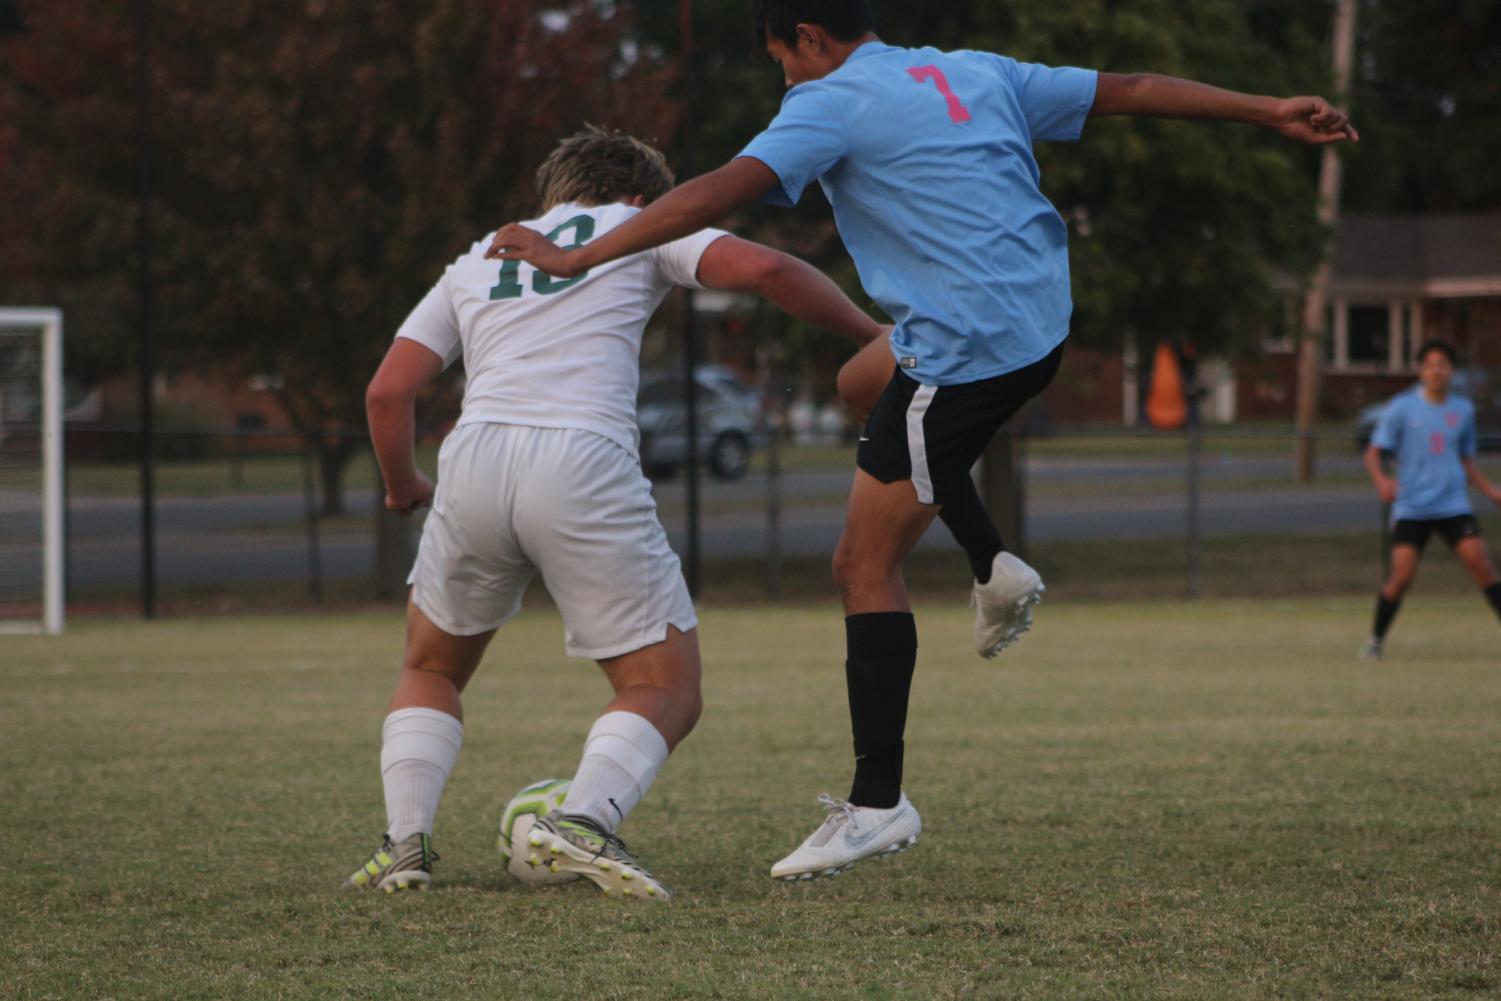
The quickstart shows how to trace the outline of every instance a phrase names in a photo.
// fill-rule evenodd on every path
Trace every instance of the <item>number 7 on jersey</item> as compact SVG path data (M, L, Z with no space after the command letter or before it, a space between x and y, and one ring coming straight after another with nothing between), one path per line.
M959 98L953 91L944 73L936 66L931 65L921 67L909 68L907 71L917 83L933 82L942 96L946 99L949 116L954 123L963 123L969 121L972 116Z

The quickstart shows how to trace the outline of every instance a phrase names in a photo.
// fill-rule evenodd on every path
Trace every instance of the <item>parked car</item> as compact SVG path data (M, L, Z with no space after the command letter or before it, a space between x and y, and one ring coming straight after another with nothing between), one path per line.
M1469 398L1475 405L1479 448L1483 451L1501 451L1501 379L1494 378L1483 369L1465 368L1456 370L1451 386L1451 393ZM1354 438L1357 448L1362 451L1367 448L1389 400L1368 405L1359 412L1354 429Z
M761 424L762 402L760 394L740 380L731 370L718 366L701 366L696 373L698 405L698 452L700 460L718 480L735 481L746 475L754 451L765 443ZM687 441L683 377L680 373L665 372L643 375L638 395L637 418L641 436L642 465L650 477L669 478L686 461Z

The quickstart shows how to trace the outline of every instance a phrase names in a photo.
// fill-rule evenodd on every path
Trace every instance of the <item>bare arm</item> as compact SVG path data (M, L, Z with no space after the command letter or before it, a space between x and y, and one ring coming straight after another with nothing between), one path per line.
M846 336L861 344L869 343L887 329L858 308L831 279L815 268L797 258L749 241L729 236L715 240L703 254L698 265L698 278L707 288L753 292L800 320Z
M366 407L371 439L386 487L385 505L389 510L405 515L431 503L434 487L431 481L417 469L415 462L415 403L418 393L444 369L443 359L427 347L405 337L399 337L393 343L367 390Z
M1386 474L1382 462L1382 451L1374 445L1367 447L1364 456L1364 465L1383 503L1392 503L1398 495L1398 483Z
M487 259L522 260L553 277L572 278L595 266L679 239L719 222L735 210L757 200L780 182L770 168L755 158L740 157L714 171L684 183L650 205L629 221L577 250L564 251L529 228L512 223L498 230L486 255Z
M1319 97L1298 97L1283 99L1239 93L1188 80L1154 74L1123 74L1100 73L1091 116L1130 115L1178 119L1199 119L1237 122L1269 128L1295 140L1316 146L1347 140L1359 142L1359 136L1346 114Z
M1468 482L1473 488L1487 497L1494 503L1501 507L1501 488L1494 485L1485 477L1472 457L1467 457L1461 460Z

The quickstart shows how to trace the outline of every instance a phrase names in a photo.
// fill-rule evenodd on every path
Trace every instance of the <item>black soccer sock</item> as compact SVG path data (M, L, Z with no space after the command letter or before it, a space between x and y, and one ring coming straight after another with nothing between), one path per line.
M847 644L846 674L856 765L849 801L856 806L882 808L896 807L901 793L905 724L917 650L916 624L912 613L886 612L853 615L846 618Z
M1379 642L1384 639L1401 605L1401 601L1390 601L1379 593L1373 627L1373 635Z
M1005 548L1002 540L982 502L972 481L966 476L945 492L939 517L968 557L975 578L981 585L989 582L995 557Z
M1499 617L1501 617L1501 581L1485 589L1485 595L1491 606Z

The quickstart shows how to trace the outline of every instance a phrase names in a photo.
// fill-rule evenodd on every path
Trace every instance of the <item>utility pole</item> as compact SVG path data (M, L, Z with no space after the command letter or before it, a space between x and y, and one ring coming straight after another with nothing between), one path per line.
M136 0L138 152L137 277L138 299L139 460L141 521L141 600L143 618L152 619L156 616L157 590L154 454L154 372L151 219L152 195L151 46L152 0Z
M698 390L696 379L698 361L695 300L691 290L686 290L683 297L682 335L686 449L683 468L686 493L686 540L684 566L686 582L690 594L697 600L700 586L701 475L699 447ZM684 120L681 143L682 155L680 166L686 170L693 162L695 141L694 60L693 12L691 0L679 0L680 59L684 100Z
M1315 431L1320 405L1325 318L1333 263L1332 254L1326 255L1312 277L1304 299L1300 322L1301 333L1296 400L1296 440L1295 473L1299 483L1311 483L1315 477L1316 451ZM1337 0L1333 52L1336 98L1348 109L1354 59L1357 0ZM1332 234L1338 225L1344 166L1334 143L1323 149L1319 189L1319 220Z

